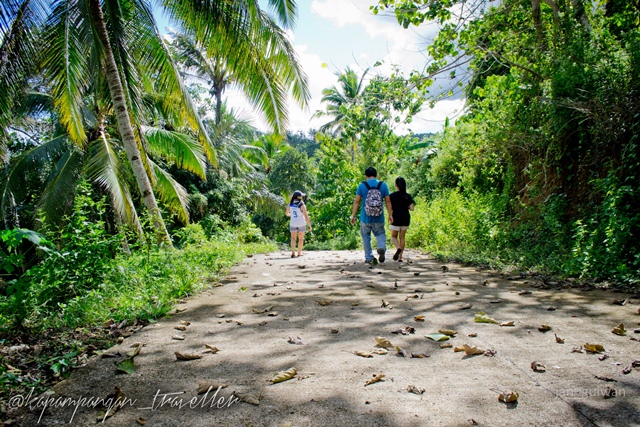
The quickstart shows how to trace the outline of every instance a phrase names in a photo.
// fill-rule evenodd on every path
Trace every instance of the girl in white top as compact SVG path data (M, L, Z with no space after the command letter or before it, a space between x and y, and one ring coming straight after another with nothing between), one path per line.
M291 240L290 244L292 249L291 258L296 257L295 249L296 245L296 237L298 241L298 250L297 257L301 256L304 242L304 237L307 224L310 232L312 230L305 203L301 200L304 195L301 191L297 190L293 194L292 198L286 209L286 215L290 217L290 224Z

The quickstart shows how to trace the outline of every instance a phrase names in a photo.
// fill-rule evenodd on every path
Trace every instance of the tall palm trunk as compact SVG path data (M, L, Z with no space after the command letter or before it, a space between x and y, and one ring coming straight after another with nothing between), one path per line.
M145 205L151 217L158 243L165 243L172 245L163 220L148 176L145 169L134 133L126 103L124 91L115 60L108 35L103 13L101 7L100 0L90 0L90 10L100 40L104 48L106 64L106 76L110 93L116 114L117 124L127 156L130 162Z

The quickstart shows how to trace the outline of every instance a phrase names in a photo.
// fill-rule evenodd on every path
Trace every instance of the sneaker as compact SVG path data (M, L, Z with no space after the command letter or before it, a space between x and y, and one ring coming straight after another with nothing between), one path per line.
M380 263L384 263L385 261L385 256L386 250L382 248L378 248L377 251L378 255L379 255L378 259Z
M400 255L402 251L402 249L397 249L394 255L393 254L393 259L394 261L398 261Z
M365 263L374 266L378 264L378 260L375 258L372 259L368 261L365 260Z

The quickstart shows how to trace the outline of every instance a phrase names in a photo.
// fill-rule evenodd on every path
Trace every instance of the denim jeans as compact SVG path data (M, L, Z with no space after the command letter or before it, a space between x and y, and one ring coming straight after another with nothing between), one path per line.
M365 261L368 262L372 261L374 257L372 250L371 243L371 233L372 231L376 239L377 244L377 248L381 248L386 251L385 223L361 223L360 229L363 243L364 247L365 257Z

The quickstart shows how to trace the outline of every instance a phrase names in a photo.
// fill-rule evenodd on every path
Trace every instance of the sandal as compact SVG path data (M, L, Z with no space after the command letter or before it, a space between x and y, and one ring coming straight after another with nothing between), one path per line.
M397 249L394 255L393 256L393 260L398 261L400 255L402 251L402 249Z

